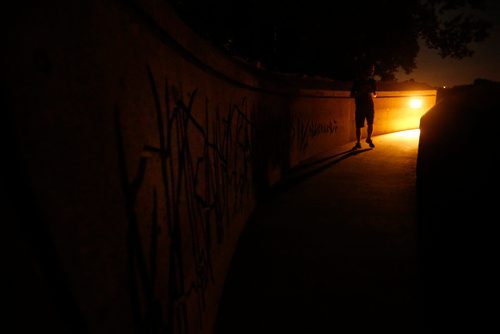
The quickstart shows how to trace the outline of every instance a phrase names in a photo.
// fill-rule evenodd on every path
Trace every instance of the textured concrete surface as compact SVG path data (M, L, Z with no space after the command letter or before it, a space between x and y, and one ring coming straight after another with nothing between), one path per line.
M230 271L219 311L215 334L238 333L417 333L423 326L420 300L417 259L416 166L419 130L411 130L373 137L376 148L370 149L366 143L358 151L351 151L352 143L324 155L311 164L305 164L288 177L257 209L243 234Z
M421 119L417 166L417 198L419 217L419 247L420 269L425 295L425 313L434 333L487 333L500 331L496 301L500 299L500 276L497 267L499 251L498 209L500 182L500 150L497 145L490 145L498 140L498 131L488 129L488 124L500 124L500 83L478 81L473 85L457 87L444 92L440 102Z

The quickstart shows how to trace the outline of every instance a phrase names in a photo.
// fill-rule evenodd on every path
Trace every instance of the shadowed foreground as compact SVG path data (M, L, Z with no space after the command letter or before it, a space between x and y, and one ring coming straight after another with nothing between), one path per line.
M446 92L443 99L422 118L420 124L421 132L417 163L417 198L419 217L419 254L422 285L425 292L424 307L427 323L431 324L432 333L486 333L499 331L497 300L500 296L499 284L500 280L497 267L499 251L498 232L498 191L500 187L500 150L496 144L499 133L487 125L498 125L500 120L500 83L488 82L479 82L474 85L457 87Z
M216 328L216 334L273 333L416 333L420 325L417 260L416 169L418 130L413 130L374 137L375 148L371 150L365 142L361 150L351 151L352 143L326 156L316 164L305 165L274 191L257 209L242 236L229 273Z

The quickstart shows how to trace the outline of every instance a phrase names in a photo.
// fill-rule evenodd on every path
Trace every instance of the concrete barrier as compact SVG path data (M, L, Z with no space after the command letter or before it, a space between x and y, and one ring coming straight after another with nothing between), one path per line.
M460 86L443 92L439 101L421 120L421 131L417 164L418 214L418 245L422 283L421 288L424 306L426 326L438 332L461 330L468 327L476 331L485 331L492 326L495 318L489 306L489 300L498 298L498 287L499 275L492 265L496 260L498 252L497 225L493 218L497 215L497 193L500 182L499 172L500 154L494 143L498 138L496 130L489 130L487 124L498 124L500 104L498 97L500 93L500 83L488 83L478 85Z

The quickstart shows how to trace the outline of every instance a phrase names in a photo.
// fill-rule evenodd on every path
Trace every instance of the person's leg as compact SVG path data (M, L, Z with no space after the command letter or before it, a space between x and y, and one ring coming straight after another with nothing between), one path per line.
M355 150L361 148L360 140L361 136L361 128L357 126L356 127L356 142L353 148Z
M367 125L367 136L366 141L372 149L373 148L375 147L375 146L372 141L371 137L373 132L373 124L371 123Z
M367 124L367 134L366 141L372 149L373 148L375 147L372 141L373 126L374 120L374 110L372 106L367 112L367 118L366 116Z
M373 132L373 124L368 124L367 127L367 139L365 140L370 141L371 141L371 137Z
M355 129L356 141L355 145L352 149L357 149L361 148L360 139L361 141L361 130L364 126L364 115L361 111L360 109L356 109L355 116Z

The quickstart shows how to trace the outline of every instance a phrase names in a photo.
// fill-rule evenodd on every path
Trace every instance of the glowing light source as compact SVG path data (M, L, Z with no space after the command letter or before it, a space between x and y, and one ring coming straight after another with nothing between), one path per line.
M408 139L417 138L420 136L420 130L419 128L417 129L405 130L394 133L393 134L394 136L406 138Z
M411 108L415 109L423 107L422 106L422 100L418 98L412 98L409 103Z

